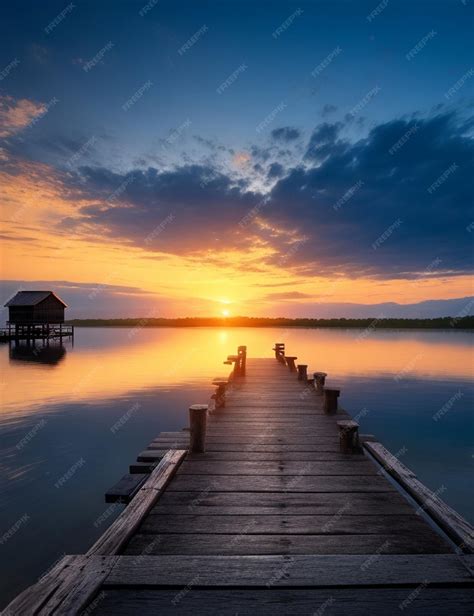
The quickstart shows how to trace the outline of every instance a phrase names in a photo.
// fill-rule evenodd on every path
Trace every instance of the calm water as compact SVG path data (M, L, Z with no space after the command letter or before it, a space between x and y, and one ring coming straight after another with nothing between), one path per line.
M287 350L309 365L309 371L323 370L329 373L328 385L342 387L341 406L359 419L363 432L373 433L429 486L466 517L474 522L473 484L474 446L473 404L474 400L472 333L453 331L387 331L279 329L77 329L74 346L32 354L0 347L2 410L0 414L0 566L4 573L0 578L0 606L31 582L64 554L84 552L120 512L120 506L104 505L104 492L126 472L129 465L156 434L163 430L178 430L187 424L187 406L209 400L212 378L229 372L221 361L240 344L247 344L250 356L270 356L274 341L285 341Z

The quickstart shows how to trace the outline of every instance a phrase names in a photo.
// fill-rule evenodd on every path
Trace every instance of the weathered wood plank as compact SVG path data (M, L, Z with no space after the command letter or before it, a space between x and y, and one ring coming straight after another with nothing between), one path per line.
M311 436L286 434L272 436L270 432L269 436L264 433L260 434L255 434L253 440L257 440L263 444L302 445L322 442L329 443L339 442L337 434L329 436ZM248 445L250 438L242 435L229 433L218 436L206 436L206 443L211 444L220 444L218 443ZM180 443L186 443L189 441L183 440L165 439L159 438L151 444L160 445L177 442Z
M274 453L307 452L335 452L340 453L338 438L332 442L313 443L293 444L293 445L273 443L275 444L262 443L257 440L247 444L237 443L208 443L206 447L206 453L231 451L229 452L255 452ZM148 448L150 451L163 449L164 444L150 444Z
M360 475L366 475L370 476L377 475L377 469L370 461L364 459L353 465L350 461L334 462L266 462L262 461L254 462L233 461L229 462L222 461L217 464L215 461L207 461L187 460L182 464L178 473L180 475L213 475L264 476L268 475L279 476L284 475L301 476Z
M336 514L346 507L362 515L395 515L413 513L413 507L396 491L387 492L361 493L288 493L269 492L265 493L239 492L178 492L167 490L149 513L157 514L188 513L208 515L224 514L237 515L271 515L284 513L301 515Z
M129 503L138 491L149 475L143 473L129 474L125 475L105 493L105 502L110 503L116 502L125 503Z
M290 425L285 427L280 428L273 426L239 429L235 427L221 428L210 428L207 433L207 438L216 441L225 441L230 437L239 439L246 442L250 441L261 436L265 438L285 438L290 437L293 439L301 439L307 440L311 439L316 441L322 438L326 439L329 438L333 439L338 436L337 431L331 428L315 428L295 427Z
M147 463L156 461L157 462L163 458L167 450L163 449L162 450L158 449L148 449L150 450L145 450L141 452L137 457L137 462L147 462Z
M213 462L243 461L254 462L299 462L303 461L314 462L346 462L350 457L351 463L365 462L368 459L363 455L353 456L350 454L344 454L337 451L293 451L267 452L243 450L236 450L234 451L207 451L205 457L206 461ZM202 455L198 454L188 454L186 461L203 461ZM146 450L151 452L155 450Z
M263 404L259 406L254 405L250 406L240 405L235 405L231 402L224 407L228 417L232 417L234 413L245 417L247 413L261 418L266 417L269 419L276 416L284 416L289 417L312 414L315 417L327 418L327 414L320 408L311 406L303 407L290 406L284 407ZM349 414L343 410L338 409L338 411L332 414L331 417L342 419L350 418ZM219 411L221 413L225 411Z
M227 424L223 426L219 426L211 422L207 433L210 436L219 436L228 434L230 430L234 434L244 435L251 438L253 435L261 433L281 434L285 434L289 433L293 435L323 435L331 436L339 434L334 424L322 425L310 425L312 424L304 425L294 423L278 425L272 422L264 424Z
M199 583L199 572L183 588L178 590L120 589L108 589L104 598L92 614L103 616L127 616L134 613L143 616L166 616L170 615L191 616L202 614L204 605L207 614L229 616L257 614L261 616L273 616L283 614L287 616L320 616L362 616L373 615L393 616L401 614L400 606L407 600L411 609L406 611L417 616L472 616L473 591L469 589L422 588L410 601L414 588L386 589L358 589L356 597L353 589L290 589L274 588L264 589L202 590L192 586Z
M449 554L419 555L376 555L367 554L362 555L314 555L274 556L200 556L144 555L138 559L133 556L120 556L104 582L104 589L108 586L186 586L198 572L200 588L208 587L237 586L267 588L270 582L276 587L314 587L417 585L429 580L430 584L473 584L473 577L457 556ZM283 570L286 575L277 575Z
M151 511L140 527L140 533L167 534L171 533L192 534L253 534L308 535L312 534L339 535L401 534L406 535L425 532L428 528L425 522L413 513L400 516L369 516L353 514L347 505L334 515L315 515L311 516L290 514L272 515L230 516L226 515L200 516L190 513L183 515L155 515Z
M59 616L68 616L80 613L91 601L116 562L116 557L93 556L89 557L82 556L66 556L49 572L36 583L28 588L11 602L2 613L6 616L27 616L31 615L46 616L53 614Z
M427 530L421 533L390 535L372 534L362 535L287 535L215 534L158 534L138 533L133 536L123 553L128 554L185 554L203 555L208 554L219 555L312 554L418 554L450 553L452 549L426 525Z
M461 550L467 553L474 553L474 528L459 514L449 506L417 479L416 475L387 450L382 444L375 442L365 442L364 446L383 466L411 495L421 506L443 529L457 544Z
M236 492L240 491L247 492L324 492L383 492L394 490L383 477L377 476L307 476L303 475L275 477L271 476L260 477L256 476L237 477L233 476L208 475L204 476L194 475L177 475L172 483L168 486L168 490L177 491L221 491Z
M90 549L86 554L91 555L97 554L106 555L117 554L137 529L143 518L159 497L175 473L186 453L185 451L178 450L168 452L149 476L129 505Z

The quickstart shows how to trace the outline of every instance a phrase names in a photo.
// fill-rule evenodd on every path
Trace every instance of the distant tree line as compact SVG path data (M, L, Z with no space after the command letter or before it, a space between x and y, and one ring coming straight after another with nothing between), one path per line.
M87 327L102 327L106 326L125 327L291 327L314 328L362 328L381 329L385 328L396 329L474 329L474 316L454 317L447 316L432 319L380 318L366 318L362 319L342 318L323 319L303 318L270 318L248 317L206 318L199 317L177 318L128 318L106 319L77 319L66 321L71 325Z

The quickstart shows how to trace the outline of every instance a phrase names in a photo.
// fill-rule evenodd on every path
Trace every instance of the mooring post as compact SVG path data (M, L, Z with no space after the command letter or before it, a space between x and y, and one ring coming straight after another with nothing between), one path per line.
M313 374L314 378L314 382L316 390L319 395L323 395L324 388L326 376L327 376L327 373L323 372L314 372Z
M238 347L238 354L240 357L240 364L239 371L242 376L246 375L245 374L246 368L246 361L247 347L244 345L242 345Z
M298 380L303 381L307 381L307 368L308 366L303 364L299 364L297 365L298 373Z
M275 357L278 361L283 362L285 360L281 358L285 355L285 344L283 343L275 343L275 347L274 345L273 349L275 352Z
M216 408L221 408L225 407L225 398L226 388L228 384L227 380L216 379L211 383L217 387L215 394L212 397L215 401Z
M359 431L359 424L352 420L342 420L337 422L339 430L339 435L340 451L343 453L355 453L360 450L358 429Z
M323 395L324 395L323 404L325 413L332 413L337 411L338 407L338 398L340 394L340 389L332 389L324 388Z
M190 407L189 406L190 429L190 453L204 453L205 451L206 430L207 424L207 417L208 405L197 404Z
M296 367L295 362L297 358L296 356L285 356L286 363L290 371L294 372L296 371Z
M227 355L227 360L222 363L227 364L234 365L233 371L235 376L238 376L240 373L240 356L238 355L229 355L228 357Z

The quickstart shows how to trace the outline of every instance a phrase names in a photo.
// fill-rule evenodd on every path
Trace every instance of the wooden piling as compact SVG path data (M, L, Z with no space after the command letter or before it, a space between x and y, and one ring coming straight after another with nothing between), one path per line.
M275 343L275 345L273 349L275 353L275 358L282 363L284 363L285 347L285 343Z
M326 376L327 376L327 373L323 372L315 372L313 373L315 386L316 390L319 395L323 395L324 388Z
M231 355L227 356L227 361L224 362L224 364L229 364L234 365L233 372L235 376L241 375L240 374L240 359L241 359L239 355Z
M298 380L301 381L307 381L307 368L308 366L303 364L299 364L297 365L298 373Z
M360 450L358 433L359 425L358 423L352 420L339 420L337 424L339 431L339 439L340 449L342 453L354 453Z
M205 449L208 405L196 404L189 407L190 431L190 453L204 453Z
M239 374L244 377L246 370L246 363L247 347L243 345L238 347L238 354L240 358L239 367Z
M286 363L290 371L294 372L296 371L296 367L295 362L297 358L296 356L285 356Z
M225 396L226 388L228 384L228 380L215 379L217 380L212 381L212 385L216 385L216 393L212 396L215 401L216 408L221 408L225 407Z
M338 411L338 398L340 394L340 389L332 389L324 388L323 395L323 404L324 412L328 414Z

